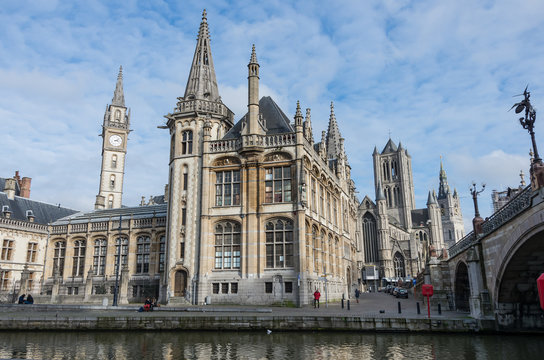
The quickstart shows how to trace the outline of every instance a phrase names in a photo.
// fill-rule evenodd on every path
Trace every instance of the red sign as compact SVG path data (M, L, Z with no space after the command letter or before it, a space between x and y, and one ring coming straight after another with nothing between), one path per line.
M433 286L429 284L425 284L423 285L422 286L422 295L425 296L430 297L428 296L433 296Z
M542 273L537 280L537 286L539 295L540 303L541 308L544 310L544 273Z

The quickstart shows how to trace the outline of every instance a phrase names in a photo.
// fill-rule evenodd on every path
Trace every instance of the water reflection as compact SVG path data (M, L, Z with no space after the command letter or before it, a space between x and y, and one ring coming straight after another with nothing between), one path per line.
M544 352L544 343L541 336L473 335L380 334L366 333L283 333L275 332L269 335L264 332L151 332L30 332L2 333L0 343L0 358L29 359L191 359L313 359L360 359L364 360L377 359L477 359L541 359Z

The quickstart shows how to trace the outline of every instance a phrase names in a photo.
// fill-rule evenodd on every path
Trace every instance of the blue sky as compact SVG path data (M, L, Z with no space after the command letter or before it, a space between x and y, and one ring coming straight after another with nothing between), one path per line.
M367 194L374 197L371 155L375 145L381 151L390 136L396 142L401 141L412 157L417 207L424 207L429 189L437 188L440 158L442 154L451 187L456 187L462 198L462 209L468 224L474 214L468 189L472 181L488 183L479 204L483 217L491 214L490 190L519 185L519 170L528 173L530 141L527 131L522 129L510 107L517 99L512 98L528 85L537 111L537 143L544 137L539 105L544 104L544 2L536 0L515 1L296 1L100 1L7 1L0 8L0 127L2 134L0 176L11 177L16 169L32 179L31 197L35 199L81 210L92 210L98 187L101 157L101 125L106 104L111 102L119 65L123 65L125 98L132 113L124 189L124 205L137 205L143 196L162 194L167 179L169 138L166 130L157 129L185 89L203 7L207 9L219 90L225 104L240 118L247 109L247 62L254 42L261 67L261 96L271 95L289 117L293 117L297 99L303 108L311 107L315 139L327 127L330 101L334 101L336 114L360 198Z

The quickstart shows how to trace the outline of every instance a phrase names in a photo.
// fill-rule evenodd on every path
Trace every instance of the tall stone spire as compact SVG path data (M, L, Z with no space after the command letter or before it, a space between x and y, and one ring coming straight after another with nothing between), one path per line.
M439 184L438 199L442 199L447 197L447 196L450 191L449 186L447 180L447 176L445 170L444 170L442 161L442 157L441 156L440 163Z
M309 142L313 145L314 141L312 128L311 123L311 109L307 107L306 111L306 115L305 120L303 124L304 131L304 135Z
M116 86L112 100L112 105L121 106L121 107L125 107L124 93L123 90L123 81L122 66L120 66L118 75L117 80Z
M335 159L340 157L340 142L341 136L336 119L334 111L334 104L332 101L330 107L331 109L329 121L326 141L327 151L327 158L331 159Z
M260 121L259 90L259 70L260 66L257 59L254 43L253 46L249 64L248 65L248 111L247 122L242 135L251 134L263 135L264 131L261 125Z
M184 97L185 100L194 99L192 98L219 102L220 99L211 51L206 10L204 9L197 39L197 43L189 76Z

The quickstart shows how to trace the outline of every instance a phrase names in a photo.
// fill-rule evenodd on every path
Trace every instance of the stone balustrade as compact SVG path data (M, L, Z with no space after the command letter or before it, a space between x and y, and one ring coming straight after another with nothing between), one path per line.
M182 112L195 111L203 111L227 117L232 120L233 114L224 104L212 101L197 99L191 99L185 100L181 98L178 98L179 100L174 111L184 113Z
M296 133L284 133L282 134L277 134L264 136L262 135L251 135L243 136L239 139L218 140L209 142L209 153L215 153L237 151L242 147L255 147L274 148L284 146L296 145Z

